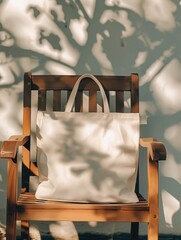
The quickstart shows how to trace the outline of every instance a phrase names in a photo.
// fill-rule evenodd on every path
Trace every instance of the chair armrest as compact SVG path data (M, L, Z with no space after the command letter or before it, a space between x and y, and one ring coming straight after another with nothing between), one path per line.
M3 142L0 152L0 157L3 158L15 158L17 153L18 147L21 146L22 146L30 140L30 136L24 135L15 135L13 136L12 136L7 140Z
M161 142L157 141L157 139L153 138L140 138L140 145L143 147L147 148L150 155L152 161L166 160L166 150L164 144Z

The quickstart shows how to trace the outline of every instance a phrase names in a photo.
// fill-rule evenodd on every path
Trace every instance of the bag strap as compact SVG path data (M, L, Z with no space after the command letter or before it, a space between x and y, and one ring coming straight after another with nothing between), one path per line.
M90 74L83 74L83 75L79 77L74 86L67 102L66 109L65 107L65 112L71 112L73 107L74 101L75 103L75 98L80 84L81 80L85 78L89 78L93 80L98 86L100 90L103 102L104 110L105 113L109 113L110 111L109 106L106 95L104 89L98 79L94 76Z

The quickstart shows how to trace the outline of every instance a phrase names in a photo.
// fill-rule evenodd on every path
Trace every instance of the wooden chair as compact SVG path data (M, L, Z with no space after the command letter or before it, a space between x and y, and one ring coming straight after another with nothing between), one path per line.
M21 235L22 239L29 239L29 221L84 221L107 222L131 222L131 239L134 240L138 239L138 228L139 222L146 222L148 225L148 240L158 240L158 224L159 220L158 216L158 160L166 160L166 153L164 145L153 138L140 138L140 145L147 149L148 173L148 196L147 201L137 192L139 198L139 202L130 204L118 204L74 203L50 201L45 201L37 200L33 192L30 192L30 176L35 175L39 176L36 162L30 160L30 145L32 148L31 134L32 136L31 124L32 108L32 93L37 92L38 96L37 109L42 110L46 110L47 94L52 90L52 111L61 111L61 97L62 89L70 92L74 84L79 76L61 75L33 75L30 73L25 73L24 78L24 91L23 128L23 133L19 136L12 136L7 140L3 142L0 157L8 160L8 167L7 204L7 240L11 240L16 239L16 221L21 220ZM120 112L125 112L124 99L124 92L130 92L130 112L139 112L139 78L137 74L132 74L129 76L96 76L102 84L105 90L109 101L110 99L109 91L115 91L115 111ZM97 110L97 87L94 82L89 79L84 79L80 87L76 102L75 111L82 111L82 96L83 90L89 91L89 111L93 112ZM17 153L20 146L22 146L21 194L18 193L18 168ZM137 191L138 191L138 180L137 182Z

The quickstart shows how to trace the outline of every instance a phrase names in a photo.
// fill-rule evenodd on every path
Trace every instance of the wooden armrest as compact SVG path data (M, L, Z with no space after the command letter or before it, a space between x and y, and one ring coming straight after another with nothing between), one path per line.
M0 153L0 157L3 158L15 158L19 146L23 146L30 138L30 136L22 135L15 135L13 136L12 136L7 140L3 142Z
M140 144L142 147L146 147L148 150L150 154L152 161L166 160L166 150L164 144L161 142L157 141L157 139L153 138L141 138L140 140Z

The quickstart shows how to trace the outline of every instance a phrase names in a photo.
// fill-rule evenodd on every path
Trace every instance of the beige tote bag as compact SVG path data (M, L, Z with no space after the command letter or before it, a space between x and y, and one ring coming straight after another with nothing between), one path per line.
M41 166L47 165L48 175L40 183L35 194L37 199L43 199L63 201L94 202L117 202L126 203L138 201L135 191L135 186L138 162L139 130L140 121L139 114L135 113L113 113L109 111L109 107L104 89L98 80L93 75L87 74L83 74L77 81L68 100L66 107L65 112L43 112L39 111L37 117L37 135L38 157L39 166L41 171ZM86 76L96 82L100 89L104 107L104 112L95 113L89 112L83 113L72 112L75 98L80 83Z

